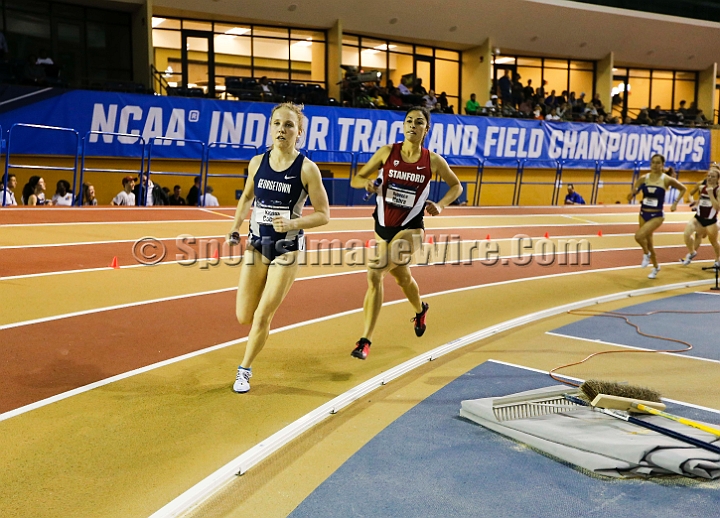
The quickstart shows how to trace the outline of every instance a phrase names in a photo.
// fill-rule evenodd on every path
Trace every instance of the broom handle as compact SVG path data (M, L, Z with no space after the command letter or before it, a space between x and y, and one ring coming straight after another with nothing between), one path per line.
M661 427L630 416L626 416L611 410L593 407L587 402L579 398L566 394L562 394L566 399L576 404L592 408L612 417L643 427L678 440L712 452L720 454L720 447L666 428Z
M715 453L720 454L720 447L714 445L687 435L629 416L625 416L608 409L599 409L604 413L611 416L651 430L656 432L687 443L695 446Z
M632 403L633 407L648 413L666 418L680 423L715 435L720 437L720 429L715 428L692 420L671 414L649 407L640 403Z

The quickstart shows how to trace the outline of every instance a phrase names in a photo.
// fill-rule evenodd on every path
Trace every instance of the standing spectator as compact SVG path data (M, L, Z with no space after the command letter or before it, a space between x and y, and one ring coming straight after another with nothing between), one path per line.
M202 206L209 207L218 207L219 203L218 199L213 195L214 190L211 185L207 185L206 189L206 193L202 196L203 201Z
M399 93L403 96L407 96L412 95L412 93L408 87L401 80L398 86Z
M17 180L15 174L9 174L7 181L7 189L4 189L0 183L0 207L4 205L7 206L18 206L15 198L14 191L17 185Z
M543 80L540 87L536 90L537 102L539 103L543 103L545 98L545 87L548 83L547 80Z
M579 113L583 113L585 112L586 104L585 96L586 96L585 92L581 92L580 96L576 101L575 107L574 110L575 111Z
M556 113L561 120L568 121L572 120L572 110L570 104L566 102L556 109Z
M555 90L551 90L551 92L549 96L545 99L545 105L549 108L547 109L551 109L555 107L557 102L555 92Z
M524 91L523 86L520 80L521 78L520 74L515 74L512 86L512 94L513 104L516 108L521 104L524 98Z
M533 113L533 118L537 120L543 120L542 108L539 104L537 105L536 105L534 110Z
M571 183L567 185L567 191L568 193L565 198L565 205L585 204L585 200L574 190L574 186Z
M427 95L427 91L422 84L422 78L416 78L414 84L412 91L412 95L413 94L420 96L424 96Z
M439 111L443 113L452 114L454 113L454 105L449 105L449 101L448 101L446 92L443 91L437 98Z
M511 70L505 69L505 74L498 82L498 87L500 91L500 96L502 100L503 105L512 103L512 89Z
M175 185L173 190L173 194L169 196L169 205L178 206L182 205L182 206L186 205L186 201L181 195L181 185Z
M143 175L137 178L134 190L136 204L140 205L141 200L139 194L141 186L141 182L147 181L147 187L145 191L145 206L159 206L168 205L169 202L168 197L163 190L162 187L152 181L149 177L149 174L146 170Z
M135 195L133 191L135 187L135 178L131 176L127 176L122 180L123 190L116 195L111 202L112 205L117 206L135 206Z
M518 110L522 115L524 117L530 117L531 114L533 109L532 100L530 99L524 99L522 103L520 105L518 109Z
M574 92L570 92L568 99L568 101L567 101L571 108L574 107L577 101L576 97L576 93L573 91Z
M52 204L58 206L73 206L73 195L70 191L71 187L69 181L60 179L56 185L56 192L52 198Z
M651 125L653 121L649 118L648 111L645 107L644 110L643 108L635 121L636 124L645 125Z
M197 206L199 197L201 180L201 176L196 176L194 179L194 185L190 189L188 194L186 198L188 206Z
M270 102L274 100L274 92L272 86L268 82L267 76L262 76L259 83L259 87L260 91L261 101L265 101Z
M524 89L524 96L525 100L532 103L532 99L534 98L535 94L534 87L533 89L532 83L532 79L528 79L527 84L527 85Z
M97 206L98 204L95 193L94 185L86 183L83 186L83 205L92 206Z
M688 111L686 108L686 102L685 100L681 100L679 104L678 115L678 117L681 121L687 118L688 118Z
M473 115L477 115L480 108L479 104L476 100L476 94L472 93L469 100L466 102L466 106L465 108L466 114Z
M33 206L52 205L52 202L45 199L45 183L43 178L39 176L31 176L23 188L22 195L22 203L28 206Z

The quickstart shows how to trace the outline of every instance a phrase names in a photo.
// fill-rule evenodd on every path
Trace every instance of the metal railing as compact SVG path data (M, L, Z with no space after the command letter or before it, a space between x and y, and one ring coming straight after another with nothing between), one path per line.
M238 178L243 180L243 185L242 190L244 190L248 176L247 174L219 173L210 173L211 150L218 149L228 150L237 153L237 156L224 158L224 160L249 160L260 152L258 146L243 144L230 144L226 142L212 142L207 147L205 152L204 163L205 176L204 177L202 192L198 197L198 206L200 206L200 202L205 200L205 195L207 190L208 178ZM251 152L249 157L243 157L247 155L242 152L246 150ZM218 160L217 156L214 160Z
M141 206L146 206L147 200L146 190L148 187L151 175L168 176L189 176L193 177L200 176L202 179L203 173L206 144L199 140L175 138L163 137L152 137L148 146L147 163L145 174L140 180L139 196L141 200L136 200L136 205ZM200 167L199 172L171 171L152 171L152 167L151 163L153 156L153 150L156 142L183 143L200 145L199 163ZM199 198L203 200L201 206L204 205L204 195L199 194Z

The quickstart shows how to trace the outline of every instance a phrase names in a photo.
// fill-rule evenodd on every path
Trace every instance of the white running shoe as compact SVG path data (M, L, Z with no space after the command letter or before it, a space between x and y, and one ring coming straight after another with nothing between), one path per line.
M233 386L233 391L237 393L247 393L250 389L249 379L252 377L252 373L251 369L246 369L238 366L237 376L236 374L236 380Z
M693 259L694 259L697 254L697 252L692 252L694 253L688 253L684 259L681 259L681 263L685 266L689 265Z
M651 254L649 253L647 254L643 254L643 258L641 263L641 267L644 268L648 266L650 264L651 260Z
M656 268L654 267L651 272L648 276L649 279L655 279L657 276L660 270L660 266L659 266Z

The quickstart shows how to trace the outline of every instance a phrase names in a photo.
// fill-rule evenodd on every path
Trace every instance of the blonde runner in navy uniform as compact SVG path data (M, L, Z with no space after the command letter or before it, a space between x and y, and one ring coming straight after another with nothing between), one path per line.
M388 272L393 276L415 310L414 325L415 334L419 337L425 333L428 304L421 302L419 290L406 261L398 260L390 252L400 248L398 242L403 240L408 242L404 249L410 257L422 242L424 234L423 214L425 210L432 216L437 215L462 193L462 186L443 157L422 147L430 128L430 115L427 109L413 106L406 114L403 127L405 139L402 143L384 146L378 150L352 180L352 186L376 194L376 208L374 213L378 260L376 264L368 264L368 289L364 302L364 332L351 355L364 360L368 356L374 330L383 302L383 279ZM450 189L437 204L428 200L430 181L437 172Z
M236 244L240 241L239 227L252 207L248 245L242 260L236 303L236 316L240 324L251 324L243 360L238 368L233 390L239 393L250 391L249 379L252 375L251 364L265 344L273 316L288 292L297 275L298 267L297 255L304 246L303 230L324 225L329 221L329 203L318 166L298 152L295 145L303 131L303 117L301 107L290 103L283 103L273 109L270 119L270 129L273 145L267 153L253 157L250 162L246 184L237 206L234 221L227 239L229 243ZM309 194L314 211L306 216L301 215L303 203Z
M647 267L652 261L653 269L647 278L655 279L659 272L660 268L656 255L653 242L653 233L664 221L663 206L666 192L669 186L675 187L679 192L677 199L671 204L671 211L675 212L679 200L683 199L686 189L684 185L664 172L665 159L663 155L656 154L651 157L651 172L638 179L627 199L631 201L639 192L643 192L639 221L640 227L635 235L635 240L643 249L643 256L641 267Z
M715 266L720 265L720 245L718 241L717 215L720 210L720 203L718 199L719 190L718 183L720 172L720 167L713 165L708 172L706 179L698 183L691 193L691 204L696 203L692 198L695 191L699 192L695 216L688 223L684 232L684 239L689 252L681 261L683 265L689 265L696 255L703 238L707 236L715 252Z

